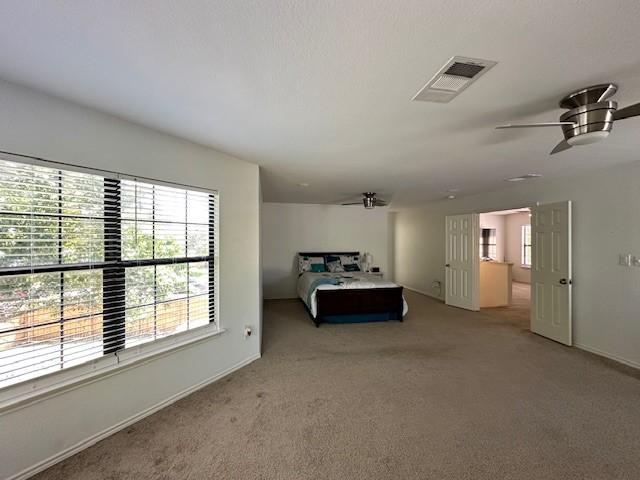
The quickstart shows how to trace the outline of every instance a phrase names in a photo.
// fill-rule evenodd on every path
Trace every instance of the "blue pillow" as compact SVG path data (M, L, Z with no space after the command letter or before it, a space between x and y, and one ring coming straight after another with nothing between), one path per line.
M323 263L313 263L315 264L311 264L311 268L310 271L313 272L326 272L325 264Z

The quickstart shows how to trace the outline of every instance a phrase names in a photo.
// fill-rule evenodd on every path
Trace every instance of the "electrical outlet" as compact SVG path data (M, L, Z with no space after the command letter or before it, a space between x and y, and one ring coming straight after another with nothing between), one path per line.
M632 259L631 254L619 254L619 265L621 266L630 267L632 264Z

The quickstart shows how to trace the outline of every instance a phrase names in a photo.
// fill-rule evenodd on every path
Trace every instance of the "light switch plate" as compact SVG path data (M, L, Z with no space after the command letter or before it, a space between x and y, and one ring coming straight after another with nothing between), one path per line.
M632 260L631 254L619 254L619 265L622 266L630 267L632 264Z

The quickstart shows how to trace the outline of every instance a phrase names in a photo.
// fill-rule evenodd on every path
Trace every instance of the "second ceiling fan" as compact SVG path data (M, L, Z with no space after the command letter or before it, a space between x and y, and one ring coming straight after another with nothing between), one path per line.
M561 126L565 138L549 153L554 154L568 149L574 146L591 144L608 137L615 121L640 115L640 102L618 110L617 102L609 100L618 90L617 85L611 83L592 86L574 92L564 97L559 103L560 108L568 109L568 111L561 115L558 122L550 122L526 124L509 124L497 126L496 129Z
M363 192L362 195L362 200L357 202L353 202L343 203L340 205L356 205L363 204L365 209L372 209L378 207L386 206L387 202L381 199L377 198L375 192Z

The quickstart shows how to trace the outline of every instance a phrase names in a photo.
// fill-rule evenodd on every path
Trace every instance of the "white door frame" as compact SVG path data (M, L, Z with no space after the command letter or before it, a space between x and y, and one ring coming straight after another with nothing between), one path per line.
M527 209L531 212L534 207L529 204L520 205L518 206L513 206L505 208L496 208L489 210L477 212L478 218L479 220L480 214L490 214L494 212L498 212L510 210L518 210ZM475 291L479 299L480 291L480 279L478 275L477 282L474 286ZM476 256L478 260L478 265L480 262L480 250L478 247L476 250ZM478 222L478 244L481 231L481 225L479 221ZM529 303L531 310L531 297ZM531 330L531 325L529 327ZM532 250L533 252L533 245ZM479 271L479 264L478 269Z

